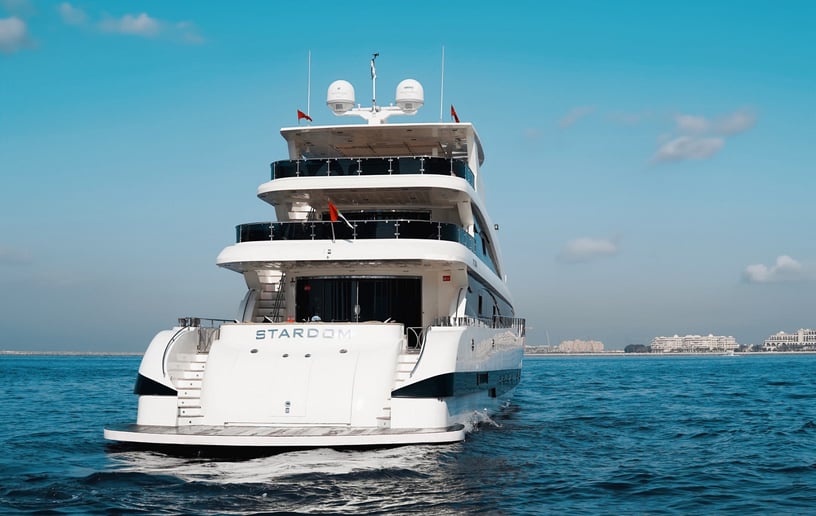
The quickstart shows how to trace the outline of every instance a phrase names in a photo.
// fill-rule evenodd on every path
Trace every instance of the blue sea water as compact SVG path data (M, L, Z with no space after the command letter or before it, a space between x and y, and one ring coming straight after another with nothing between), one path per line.
M116 452L106 448L101 429L106 423L133 421L137 403L132 391L139 357L76 357L0 356L0 512L14 514L202 514L347 513L638 514L806 514L816 512L816 355L740 356L731 357L554 357L525 359L521 383L508 410L481 425L463 443L441 446L416 446L370 451L311 450L240 461L188 459L147 452Z

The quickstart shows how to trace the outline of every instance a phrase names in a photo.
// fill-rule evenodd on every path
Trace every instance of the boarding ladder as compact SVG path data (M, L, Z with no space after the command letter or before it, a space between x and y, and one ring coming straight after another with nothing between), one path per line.
M398 357L395 372L394 382L391 391L398 389L410 378L420 356L420 354L411 349L411 352L403 351ZM377 426L381 428L390 428L391 424L391 398L389 394L387 401L387 405L383 407L381 415L377 417Z
M177 389L177 426L199 425L204 416L201 400L201 390L210 348L213 341L219 337L219 328L198 327L194 331L198 332L198 344L194 353L187 353L179 354L175 368L170 371L171 376Z

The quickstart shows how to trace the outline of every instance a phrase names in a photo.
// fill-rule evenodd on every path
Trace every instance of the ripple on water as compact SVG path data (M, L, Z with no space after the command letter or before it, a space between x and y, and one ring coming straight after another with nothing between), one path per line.
M815 356L750 357L739 358L687 357L548 358L527 360L513 404L491 419L474 412L474 424L464 443L447 446L416 446L360 452L313 450L238 461L181 458L146 452L105 452L100 429L107 423L131 420L136 408L131 386L138 366L138 357L98 359L77 358L0 360L0 391L9 394L0 405L0 440L6 452L0 460L0 512L51 514L125 513L136 514L251 514L284 512L438 514L486 513L505 514L601 514L806 513L816 506L816 422ZM47 398L50 410L40 410Z

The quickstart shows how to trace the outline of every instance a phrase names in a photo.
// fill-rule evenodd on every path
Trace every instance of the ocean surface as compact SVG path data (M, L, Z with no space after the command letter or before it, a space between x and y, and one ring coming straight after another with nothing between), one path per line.
M464 443L441 446L417 446L369 451L311 450L240 461L187 459L146 452L117 452L107 449L101 433L105 423L133 421L137 398L131 393L140 357L0 356L0 514L242 514L307 513L334 514L396 513L437 514L489 513L494 514L815 514L816 505L816 355L666 357L552 357L527 359L513 403L505 412L477 426Z

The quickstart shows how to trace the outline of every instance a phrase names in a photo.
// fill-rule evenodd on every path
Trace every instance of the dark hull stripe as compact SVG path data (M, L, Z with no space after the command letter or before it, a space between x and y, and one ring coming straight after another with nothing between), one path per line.
M177 396L177 391L140 374L138 374L134 389L134 393L138 395L170 396Z
M405 398L440 398L464 395L486 390L491 397L497 397L513 389L520 381L521 369L506 369L481 372L461 372L441 374L398 389L392 392L392 397Z
M463 395L487 390L492 397L499 396L514 388L520 381L521 369L506 369L482 372L460 372L438 375L398 389L392 392L392 397L413 398L442 398ZM177 396L177 391L139 374L133 392L138 395L171 396Z

